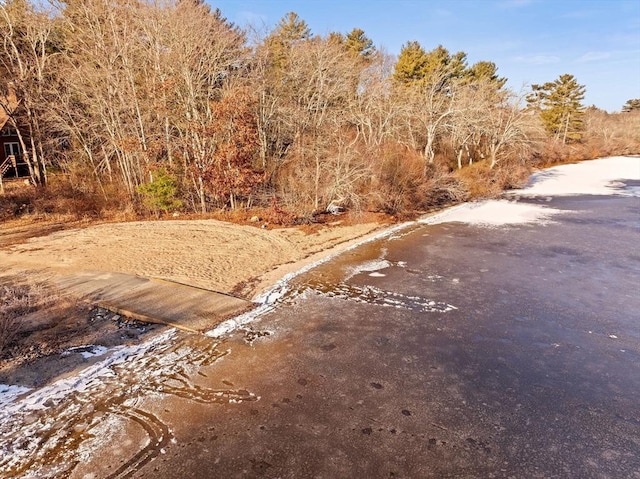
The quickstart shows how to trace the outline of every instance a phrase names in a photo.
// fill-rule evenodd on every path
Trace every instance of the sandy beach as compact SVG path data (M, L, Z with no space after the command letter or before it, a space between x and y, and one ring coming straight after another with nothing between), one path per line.
M27 276L32 279L47 279L90 271L125 273L150 278L160 278L222 292L238 294L248 299L289 271L304 265L305 260L314 260L318 254L327 254L380 228L382 224L375 222L343 226L339 220L310 232L295 228L264 229L259 227L233 224L214 220L176 220L105 224L57 232L49 235L30 239L25 243L0 249L0 261L5 275Z
M165 328L136 322L96 307L94 303L58 287L60 279L80 277L88 273L119 273L147 278L167 280L236 296L251 300L286 275L362 240L384 227L383 216L375 217L367 222L352 224L343 216L337 216L331 224L300 228L263 228L259 225L242 225L213 220L174 220L103 224L58 231L40 236L24 237L52 230L50 225L0 225L0 286L27 284L40 290L54 286L53 299L48 306L18 319L15 336L0 360L0 384L16 384L29 387L41 386L64 374L86 366L89 358L67 352L90 345L106 348L137 344Z

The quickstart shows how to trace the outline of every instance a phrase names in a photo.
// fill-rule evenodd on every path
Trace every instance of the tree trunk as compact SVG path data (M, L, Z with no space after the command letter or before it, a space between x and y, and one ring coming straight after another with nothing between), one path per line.
M23 158L24 158L28 168L30 177L33 183L37 185L36 175L32 160L27 153L26 145L20 129L16 127L16 131L22 152Z
M165 126L164 124L165 142L165 146L167 153L167 157L168 163L171 167L173 164L172 147L170 138L169 119L166 115L164 119Z
M563 145L566 145L566 140L568 132L569 124L569 122L571 114L567 112L567 116L565 122L565 126L563 136Z
M489 150L490 156L490 169L493 169L497 163L497 153L498 149L497 146L492 144L490 147L490 152Z
M198 192L200 201L201 213L205 214L207 212L206 201L206 197L203 179L202 176L198 176Z
M434 163L435 155L434 149L435 133L430 127L427 132L427 140L424 151L424 155L430 165Z

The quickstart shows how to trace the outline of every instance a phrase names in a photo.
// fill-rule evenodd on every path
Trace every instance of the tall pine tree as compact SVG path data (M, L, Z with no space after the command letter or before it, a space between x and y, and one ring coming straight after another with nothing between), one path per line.
M536 84L532 85L532 91L527 100L530 106L538 110L546 131L564 144L568 141L578 141L582 138L584 107L582 103L586 89L584 85L580 85L574 76L569 74L563 74L556 80L540 85Z
M398 83L408 85L421 81L425 78L427 71L428 58L426 52L418 41L409 41L402 47L395 66L393 77Z
M504 86L508 79L498 76L496 63L488 61L480 61L472 65L468 70L468 77L471 82L484 80L489 82L495 86L496 90L500 90Z
M276 27L266 40L268 46L272 57L272 65L278 70L283 70L288 68L288 59L291 47L295 44L310 39L312 36L311 31L307 23L294 12L289 12L281 19Z
M359 28L355 28L346 36L345 45L348 50L363 58L368 59L375 53L376 49L371 39L366 36L364 30Z

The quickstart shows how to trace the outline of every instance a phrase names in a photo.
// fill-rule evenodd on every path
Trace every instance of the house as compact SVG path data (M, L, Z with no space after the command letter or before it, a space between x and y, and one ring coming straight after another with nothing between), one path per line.
M2 178L16 178L29 176L27 164L23 161L21 148L17 132L9 123L9 113L13 111L17 108L18 104L15 93L10 89L7 97L0 96L0 174Z
M5 123L0 129L0 172L3 178L16 178L29 176L28 166L23 160L19 141L16 130ZM2 119L0 119L0 125L2 125Z

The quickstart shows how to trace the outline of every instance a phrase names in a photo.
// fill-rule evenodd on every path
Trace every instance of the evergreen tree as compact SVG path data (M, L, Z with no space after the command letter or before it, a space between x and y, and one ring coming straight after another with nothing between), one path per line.
M289 12L281 19L274 31L274 36L287 45L293 42L307 39L311 37L311 31L307 23L299 17L297 13L293 12Z
M458 52L452 55L447 49L440 45L427 53L417 41L406 43L402 48L395 67L394 79L403 84L438 84L437 90L440 91L447 88L451 81L463 79L469 76L469 72L465 52Z
M463 78L467 73L467 68L466 53L460 52L451 55L447 49L441 45L438 46L426 54L426 65L425 70L426 76L431 79L440 77L444 74L448 79L457 78Z
M362 58L369 59L374 54L376 50L372 40L366 36L364 30L355 27L346 37L345 44L347 49L357 55L361 56Z
M271 65L276 76L279 77L288 67L288 63L291 49L294 44L310 39L312 37L310 28L307 23L303 20L294 12L288 12L280 21L274 30L265 41L270 52L271 60Z
M497 71L497 67L495 63L488 61L480 61L469 67L468 75L471 82L484 80L494 84L497 90L501 89L506 83L507 79L503 77L499 77Z
M342 33L338 32L330 32L328 36L327 37L327 41L335 45L344 45L345 43L345 37Z
M425 78L427 72L428 60L426 52L417 41L411 41L403 45L396 63L393 75L394 80L402 84L408 85L419 82Z
M584 108L582 103L586 89L584 85L580 85L574 76L569 74L564 74L554 81L540 85L532 84L532 93L526 98L529 105L539 111L542 122L548 133L558 139L562 139L563 145L569 140L579 141L582 136Z
M622 112L625 112L640 111L640 99L629 99L622 108Z

